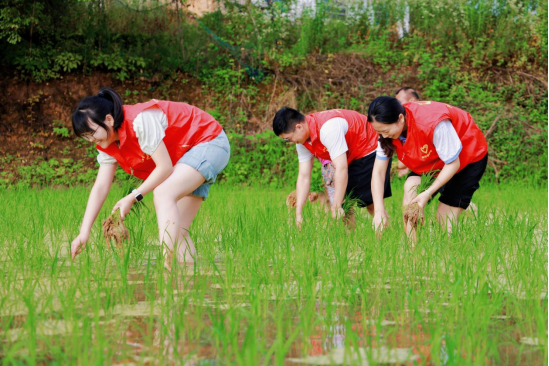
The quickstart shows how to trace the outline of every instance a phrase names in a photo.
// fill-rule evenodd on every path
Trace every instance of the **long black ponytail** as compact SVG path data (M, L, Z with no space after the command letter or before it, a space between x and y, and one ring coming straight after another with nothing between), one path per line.
M395 98L386 96L376 98L369 106L368 111L368 122L376 122L384 124L393 124L398 122L400 114L406 115L405 109L399 101ZM392 139L386 138L380 135L380 144L387 157L392 157L396 149L392 142Z
M102 88L97 95L84 98L78 105L72 116L72 123L75 134L80 137L85 134L94 132L89 125L89 121L93 122L109 132L109 130L104 123L106 117L109 113L114 119L114 130L117 131L121 126L124 120L123 104L120 95L110 88Z

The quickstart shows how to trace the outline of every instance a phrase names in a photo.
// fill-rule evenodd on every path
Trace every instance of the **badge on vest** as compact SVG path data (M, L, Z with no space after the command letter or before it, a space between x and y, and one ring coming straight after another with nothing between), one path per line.
M429 150L429 148L427 144L424 145L424 146L420 148L420 150L424 155L420 158L424 159L428 158L430 155L432 151L433 150Z

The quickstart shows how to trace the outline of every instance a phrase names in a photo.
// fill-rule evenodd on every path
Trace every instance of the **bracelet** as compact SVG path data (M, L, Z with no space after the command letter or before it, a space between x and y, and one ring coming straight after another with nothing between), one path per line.
M429 196L432 196L432 194L429 188L425 189L426 192L428 192Z

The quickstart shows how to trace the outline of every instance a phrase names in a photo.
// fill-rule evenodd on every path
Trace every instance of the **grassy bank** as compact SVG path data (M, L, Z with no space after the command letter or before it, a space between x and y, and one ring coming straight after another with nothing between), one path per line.
M73 109L83 97L96 94L101 86L110 86L118 90L127 104L142 102L153 98L187 102L209 112L234 136L232 161L223 178L232 184L252 182L280 186L293 177L296 166L277 162L289 160L289 154L267 136L276 110L285 105L298 108L305 113L334 108L347 108L364 113L376 96L393 94L400 86L409 85L417 89L423 99L445 102L468 111L487 136L490 151L487 175L497 182L519 181L544 186L547 182L547 2L535 0L461 0L367 1L367 7L319 0L315 11L292 12L293 1L268 1L266 7L225 2L223 9L197 17L168 0L67 0L48 2L0 0L0 79L6 90L0 96L0 189L18 183L29 186L66 185L90 182L93 178L94 153L72 135L70 117ZM265 148L266 143L275 145L278 149Z

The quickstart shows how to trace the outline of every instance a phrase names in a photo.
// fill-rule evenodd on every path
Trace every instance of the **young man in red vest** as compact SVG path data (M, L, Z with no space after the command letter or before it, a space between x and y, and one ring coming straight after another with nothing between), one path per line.
M193 242L189 235L189 228L216 177L227 164L230 156L230 146L222 127L212 116L193 106L184 103L155 100L134 105L123 105L120 97L113 89L103 88L98 95L85 98L78 105L72 117L75 134L95 144L98 151L99 170L89 198L80 232L70 245L73 260L85 247L93 224L107 196L118 164L127 173L144 180L135 190L117 202L112 211L119 209L123 220L135 202L142 200L145 195L153 191L159 231L160 244L164 246L166 258L165 266L170 270L174 251L179 263L194 261L196 253Z
M295 143L298 154L299 170L296 187L297 194L296 211L296 224L300 226L303 220L302 210L309 192L314 157L332 161L335 167L334 183L335 189L332 211L332 217L337 218L344 214L342 204L346 194L361 200L360 207L367 207L368 211L373 215L374 209L371 191L371 178L378 138L378 135L367 121L367 117L355 111L337 109L314 113L305 116L298 111L288 107L284 107L276 113L273 122L273 129L274 133L289 142ZM391 192L388 173L384 182L384 197L391 197ZM387 165L387 172L391 168Z
M487 142L482 132L473 120L470 114L456 107L444 103L425 101L402 104L396 99L391 97L378 97L369 105L368 120L380 135L379 147L377 151L372 182L373 198L376 210L373 222L374 228L382 228L388 224L388 217L383 204L383 182L385 178L385 170L390 158L395 152L399 159L412 171L405 182L403 205L417 203L422 210L432 196L441 193L436 219L451 233L453 223L462 212L469 207L473 194L479 187L479 182L483 175L487 164ZM436 180L424 191L417 194L415 188L421 183L420 175L430 172L436 173ZM404 222L406 233L416 239L415 227L408 222Z

